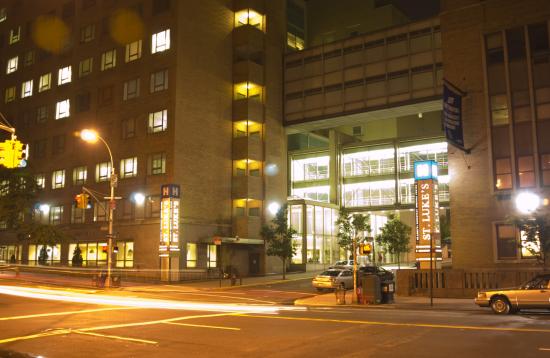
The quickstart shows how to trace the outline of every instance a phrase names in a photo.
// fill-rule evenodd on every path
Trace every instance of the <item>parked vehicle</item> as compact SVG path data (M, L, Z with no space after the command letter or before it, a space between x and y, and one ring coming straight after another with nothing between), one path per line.
M327 289L334 289L340 287L346 289L353 288L353 271L346 269L330 269L325 271L313 278L312 283L313 287L320 291Z
M375 274L379 276L381 281L392 281L394 280L394 276L392 272L378 266L363 266L358 269L359 276L360 275L364 275Z
M475 303L481 307L491 307L494 313L499 314L504 314L513 313L521 309L528 309L545 308L550 310L550 274L539 275L522 285L518 288L490 290L479 291L475 299Z
M353 269L354 261L352 260L341 260L343 261L338 261L334 264L330 266L329 265L329 269L339 268L352 269Z

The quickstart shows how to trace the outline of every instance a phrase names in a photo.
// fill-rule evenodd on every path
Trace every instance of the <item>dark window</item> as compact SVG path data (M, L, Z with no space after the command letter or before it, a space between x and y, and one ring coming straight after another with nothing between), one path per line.
M73 0L63 5L62 13L62 17L65 19L71 17L75 15L75 4L74 0Z
M36 158L44 158L46 155L47 143L47 139L41 139L43 140L38 140L34 142L33 146L30 147L32 152L32 156Z
M517 259L517 253L518 245L516 241L516 230L515 226L507 224L497 224L496 227L497 252L499 260L506 259Z
M531 52L535 54L541 52L548 51L549 47L549 42L547 24L545 23L530 25L528 29L530 45Z
M506 31L506 36L508 55L509 60L512 60L525 57L525 45L523 28L517 28Z
M127 119L122 121L121 126L122 124L122 138L125 139L131 138L135 137L135 119L131 118L132 119Z
M85 92L87 93L78 94L76 100L76 107L77 105L76 111L79 112L84 112L90 110L90 106L91 96L89 92Z
M152 14L154 15L158 14L162 12L168 11L170 8L170 0L153 0Z
M52 144L52 154L54 155L62 153L65 151L66 139L65 135L63 133L62 135L58 135L53 137Z
M96 0L82 0L82 9L87 9L91 7L96 5Z
M98 94L98 105L101 106L108 106L113 104L114 89L113 86L106 86L108 87L103 87L99 89Z

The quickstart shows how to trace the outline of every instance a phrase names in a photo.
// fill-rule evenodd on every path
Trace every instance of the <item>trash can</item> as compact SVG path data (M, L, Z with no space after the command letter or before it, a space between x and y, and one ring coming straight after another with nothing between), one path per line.
M388 303L393 303L394 301L395 284L394 281L383 281L381 284L381 292L382 296L381 299L381 303L387 304Z
M376 304L380 303L382 298L381 295L381 287L380 278L376 275L360 275L361 283L361 304Z
M111 279L112 287L121 287L121 275L119 274L115 275L112 275Z
M346 289L340 286L335 289L335 291L336 303L339 305L343 305L346 303L345 298L346 293Z

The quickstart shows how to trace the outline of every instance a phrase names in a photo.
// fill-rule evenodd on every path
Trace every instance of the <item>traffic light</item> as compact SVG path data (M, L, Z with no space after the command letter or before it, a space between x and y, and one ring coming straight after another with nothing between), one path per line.
M75 206L80 209L87 209L90 207L89 200L89 195L84 193L80 194L77 194L75 197Z
M29 147L16 139L12 138L0 143L0 164L7 168L13 168L22 167L26 166L26 160L28 159L29 151Z
M360 254L363 255L368 255L371 253L372 249L372 247L370 243L363 243L361 244L360 245Z

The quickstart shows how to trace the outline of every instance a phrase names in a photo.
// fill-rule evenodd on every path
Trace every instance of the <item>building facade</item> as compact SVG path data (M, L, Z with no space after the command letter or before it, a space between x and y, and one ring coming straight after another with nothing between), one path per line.
M84 265L92 267L105 264L106 227L108 218L105 206L94 204L92 209L78 209L73 201L84 185L101 203L108 194L111 165L107 151L101 144L91 145L82 141L76 134L84 128L95 128L110 146L118 179L115 224L116 266L138 269L157 269L159 265L160 218L161 212L160 187L164 184L177 184L181 187L179 268L184 269L225 269L232 265L242 275L257 274L274 269L264 254L264 245L259 235L261 225L269 218L267 208L270 202L282 204L286 197L285 139L282 124L282 81L280 77L281 59L286 46L286 16L284 3L264 1L219 1L205 2L157 0L144 1L130 0L125 1L89 0L39 2L2 0L0 4L0 61L6 65L0 76L2 95L0 110L17 129L18 138L30 144L31 154L28 164L41 188L34 216L37 220L57 226L71 235L71 240L48 247L48 263L69 264L76 245L83 251ZM8 230L1 233L4 256L11 257L16 248L18 261L35 264L42 247L30 239L20 243ZM134 193L145 195L143 204L134 202Z

